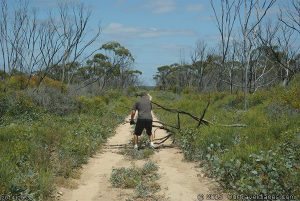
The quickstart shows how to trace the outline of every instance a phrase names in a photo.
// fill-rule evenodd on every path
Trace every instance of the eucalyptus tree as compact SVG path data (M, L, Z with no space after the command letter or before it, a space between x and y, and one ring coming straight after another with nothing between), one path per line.
M106 85L108 80L114 73L115 72L113 68L111 63L109 61L109 57L101 53L98 53L94 55L92 59L87 61L87 64L90 68L93 76L91 77L96 79L102 91Z
M92 58L87 61L87 65L79 69L79 73L76 75L79 76L80 75L86 78L79 89L88 86L92 84L97 83L101 91L108 88L118 88L123 89L129 86L135 85L138 81L138 75L142 74L142 72L137 70L133 70L134 58L129 49L126 48L119 43L120 42L113 41L103 44L99 49L100 52L95 54Z
M156 85L158 85L160 89L166 90L167 89L169 84L168 81L168 77L172 72L171 66L167 65L163 65L165 66L161 66L156 69L158 70L155 77L156 83Z
M126 75L127 71L131 68L134 62L134 58L132 54L129 49L126 48L119 43L115 41L111 41L111 42L106 43L101 46L101 50L103 50L105 55L107 56L108 60L111 64L111 69L115 72L115 76L118 78L116 84L115 82L116 87L124 88L126 84Z

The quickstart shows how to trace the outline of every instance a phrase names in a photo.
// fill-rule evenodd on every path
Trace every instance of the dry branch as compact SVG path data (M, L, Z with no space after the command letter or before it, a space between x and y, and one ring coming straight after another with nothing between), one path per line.
M173 131L168 128L164 126L152 125L152 127L154 127L165 130L170 133L174 133L174 131Z
M158 121L157 122L163 125L164 125L161 129L165 129L166 131L165 126L168 126L179 130L180 128L180 121L179 114L183 114L188 116L197 121L198 123L197 127L198 127L202 124L209 126L209 125L213 125L225 127L247 127L247 125L245 124L215 124L205 119L204 118L205 115L210 104L210 100L207 104L207 105L199 118L192 114L188 112L181 110L176 109L168 108L152 101L151 101L152 103L162 109L173 113L177 113L177 127L173 126L171 126L162 122ZM170 131L169 128L168 130ZM158 127L157 125L156 127Z
M161 138L155 139L154 141L164 140L164 139L172 136L174 134L168 134L168 135Z
M177 127L164 123L160 121L155 121L154 119L153 123L158 123L162 125L163 126L167 126L175 129L179 129L181 128Z
M153 144L162 144L163 143L170 138L173 134L170 134L162 138L158 139L157 139L154 141L161 140L160 142L156 142Z
M209 121L204 119L204 117L202 120L197 117L194 115L188 112L182 110L167 108L159 104L152 101L150 102L157 106L165 110L170 112L175 113L183 114L189 116L195 120L199 122L199 121L207 125L211 124L213 123Z
M245 124L229 124L231 125L223 124L217 124L217 126L228 127L247 127L247 125Z
M179 130L180 128L181 125L180 124L180 115L181 114L177 113L177 126Z
M197 127L198 127L202 124L207 125L205 126L213 125L227 127L245 127L248 125L242 124L234 124L230 125L224 124L213 124L213 123L209 121L204 119L204 117L210 104L210 100L209 100L206 106L201 114L200 118L199 118L192 114L188 112L181 110L168 108L161 105L152 101L150 102L153 104L164 110L169 111L167 112L177 113L177 126L173 126L160 121L153 121L153 123L157 123L161 125L152 125L152 127L156 128L154 132L154 135L157 129L162 129L168 132L169 133L167 136L157 139L155 139L155 141L159 141L160 139L160 142L155 142L155 144L161 144L168 140L169 138L175 134L175 131L170 129L170 128L174 129L179 130L181 129L180 118L180 114L183 114L188 116L192 118L198 122ZM130 121L125 121L125 123L128 123Z
M198 122L197 128L198 127L202 124L200 123L203 122L203 119L208 108L210 104L210 100L209 100L207 105L202 114L199 121ZM205 124L207 125L209 124L206 124L206 121Z

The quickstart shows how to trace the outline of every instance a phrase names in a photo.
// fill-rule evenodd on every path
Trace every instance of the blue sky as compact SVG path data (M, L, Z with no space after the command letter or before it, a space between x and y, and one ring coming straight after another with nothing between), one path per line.
M216 37L217 37L214 22L210 10L209 1L190 0L190 1L183 0L179 1L171 0L117 0L119 1L103 0L99 1L95 0L89 0L84 3L91 5L93 9L94 16L101 21L101 25L103 29L102 42L113 40L119 41L123 45L131 50L136 60L135 67L144 73L141 77L141 81L148 85L154 83L152 78L155 73L158 66L179 62L180 58L180 50L183 56L188 57L190 51L193 47L196 41L201 38L206 38L208 43Z
M141 81L147 85L153 85L154 82L152 78L159 66L170 64L180 61L180 54L188 63L190 53L198 40L203 40L208 43L211 47L216 46L219 36L213 15L209 0L85 0L80 1L91 9L92 13L90 26L90 30L100 24L102 29L102 33L98 42L94 45L99 46L104 43L110 41L117 41L130 50L135 58L134 68L142 71ZM56 2L52 0L31 0L34 6L48 10L50 8L55 6Z
M214 43L218 35L212 15L209 1L193 0L83 0L84 4L92 11L90 30L100 24L102 31L100 38L95 45L98 46L106 42L114 40L119 42L131 51L135 59L134 68L142 71L141 81L147 85L154 85L154 81L152 78L159 66L170 64L180 61L180 54L188 59L190 51L194 46L197 40L204 39L209 43ZM51 8L55 8L57 2L49 0L32 0L31 4L43 12Z

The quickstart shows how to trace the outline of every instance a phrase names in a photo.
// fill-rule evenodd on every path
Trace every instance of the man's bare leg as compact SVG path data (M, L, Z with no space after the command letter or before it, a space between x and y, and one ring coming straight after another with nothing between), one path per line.
M133 137L134 144L134 148L137 149L138 147L138 135L135 135L134 133L134 139Z
M150 137L149 138L150 142L153 142L154 140L154 135L152 134L148 136Z
M153 149L154 147L154 142L153 144L154 138L154 136L152 132L150 136L149 134L150 145Z

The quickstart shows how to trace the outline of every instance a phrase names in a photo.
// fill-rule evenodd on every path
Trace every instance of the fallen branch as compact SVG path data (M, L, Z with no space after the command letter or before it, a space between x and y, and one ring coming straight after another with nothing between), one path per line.
M180 115L181 114L177 113L177 126L179 130L181 125L180 122Z
M215 124L208 120L204 119L204 117L210 104L210 100L207 104L200 117L201 118L199 118L192 114L188 112L181 110L176 109L168 108L159 104L155 102L151 101L154 105L158 106L159 108L173 113L177 113L177 127L173 126L171 126L162 122L157 121L157 122L162 124L179 130L180 128L180 119L179 114L183 114L188 116L197 121L198 122L197 127L199 127L202 123L208 126L211 125L213 125L225 127L247 127L247 125L245 124Z
M247 127L247 125L245 124L233 124L229 125L223 124L216 124L216 126L229 127Z
M173 134L168 134L170 135L165 136L163 140L159 142L155 142L154 144L158 144L158 145L163 143L169 139Z
M179 129L179 127L177 127L164 123L160 121L155 121L154 119L153 123L158 123L164 126L167 126L175 129Z
M151 127L154 127L165 130L170 133L174 133L174 131L173 131L168 128L164 126L151 125L153 126Z
M202 124L207 125L205 126L213 125L225 127L245 127L248 125L242 124L233 124L229 125L225 124L215 124L209 121L204 119L205 115L210 104L210 100L209 100L206 106L201 114L199 118L192 114L188 112L181 110L176 109L168 108L159 104L155 102L151 101L152 104L156 105L160 109L166 110L166 111L174 113L177 113L177 125L175 126L167 124L163 122L154 120L153 123L157 123L161 125L152 125L152 127L156 128L154 131L154 137L157 130L158 129L162 129L170 133L166 136L158 139L155 139L155 141L161 141L153 143L159 145L166 141L177 132L171 129L181 130L180 118L180 114L183 114L188 116L197 121L197 128ZM125 121L124 123L129 123L129 121ZM173 138L173 144L175 139L176 138Z
M166 138L168 138L172 136L174 134L168 134L168 135L161 138L156 139L153 141L164 140Z
M204 119L203 117L202 120L197 117L194 115L188 112L182 110L167 108L159 104L152 101L150 102L157 106L165 110L170 112L175 113L183 114L189 116L195 120L199 122L200 120L200 122L205 124L208 125L213 123L209 121Z
M210 100L209 100L207 105L202 114L198 122L197 128L198 127L202 124L200 123L203 122L203 119L208 108L210 104ZM208 125L207 122L204 122L204 124Z

